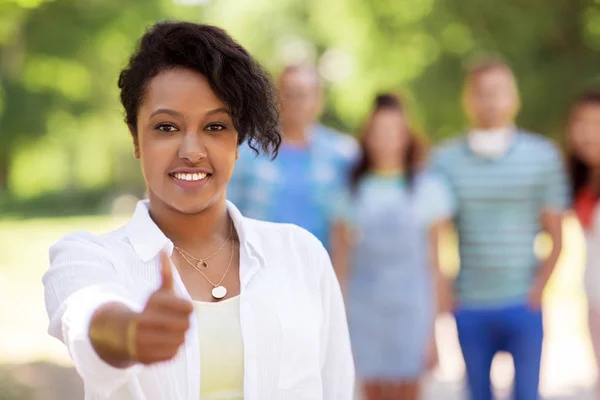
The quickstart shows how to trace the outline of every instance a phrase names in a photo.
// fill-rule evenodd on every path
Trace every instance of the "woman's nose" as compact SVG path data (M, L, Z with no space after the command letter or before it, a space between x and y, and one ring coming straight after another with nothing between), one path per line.
M195 133L186 133L181 144L178 154L180 158L185 159L192 164L194 164L206 157L206 149L204 145L200 136Z

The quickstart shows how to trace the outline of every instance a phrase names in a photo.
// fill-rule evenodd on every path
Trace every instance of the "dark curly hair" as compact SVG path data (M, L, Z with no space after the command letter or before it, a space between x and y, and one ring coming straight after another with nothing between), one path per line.
M157 75L163 71L178 67L187 68L201 73L208 81L215 94L229 107L234 125L239 135L238 144L246 142L258 154L259 150L276 158L282 139L279 123L278 101L275 89L268 74L243 47L238 44L223 30L217 27L186 22L175 22L167 21L157 23L150 28L140 40L138 48L131 57L126 68L121 71L118 82L121 101L125 110L125 121L131 128L135 136L137 115L149 82Z

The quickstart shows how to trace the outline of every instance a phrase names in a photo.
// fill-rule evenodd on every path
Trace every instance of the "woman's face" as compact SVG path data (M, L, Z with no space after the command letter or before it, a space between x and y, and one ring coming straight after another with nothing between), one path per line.
M370 124L365 137L365 147L371 158L375 163L382 163L390 164L401 160L401 156L406 150L409 140L409 135L405 118L401 112L396 110L382 110L377 112L372 116Z
M577 105L571 115L568 133L571 147L575 154L591 167L600 167L600 104L590 103Z
M237 154L238 134L234 127L228 107L216 96L204 76L190 69L174 68L161 73L151 80L138 112L136 135L134 134L135 156L139 159L152 206L164 206L182 213L191 214L198 213L215 203L225 201L226 188L232 174Z

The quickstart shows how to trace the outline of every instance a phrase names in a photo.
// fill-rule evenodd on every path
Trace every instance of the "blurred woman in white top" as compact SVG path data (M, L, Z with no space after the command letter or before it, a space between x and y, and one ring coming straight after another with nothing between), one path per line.
M268 76L246 51L219 28L191 23L172 22L156 24L147 32L118 80L126 119L148 191L149 200L140 202L128 225L102 236L79 231L63 238L50 249L51 266L44 279L50 334L64 342L85 385L86 399L190 400L245 399L350 400L353 395L354 371L341 292L326 251L317 239L297 226L262 222L243 217L233 204L226 201L226 188L233 171L239 146L247 142L252 148L276 156L281 140L274 90Z

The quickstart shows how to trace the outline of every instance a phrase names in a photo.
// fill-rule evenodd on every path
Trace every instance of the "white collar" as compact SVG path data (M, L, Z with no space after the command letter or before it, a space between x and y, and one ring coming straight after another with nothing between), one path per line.
M477 155L489 158L498 158L502 156L506 153L513 142L516 131L514 127L504 127L506 128L501 128L485 130L472 130L468 135L468 144L470 149Z
M137 203L135 211L132 217L125 227L125 231L133 248L143 261L147 262L157 256L162 249L166 249L170 255L173 250L173 243L159 228L151 218L149 212L149 200L142 200ZM258 255L262 257L262 247L259 235L254 232L251 221L244 217L233 203L227 201L226 205L228 213L233 223L239 238L240 245L245 247L249 254L252 250Z

